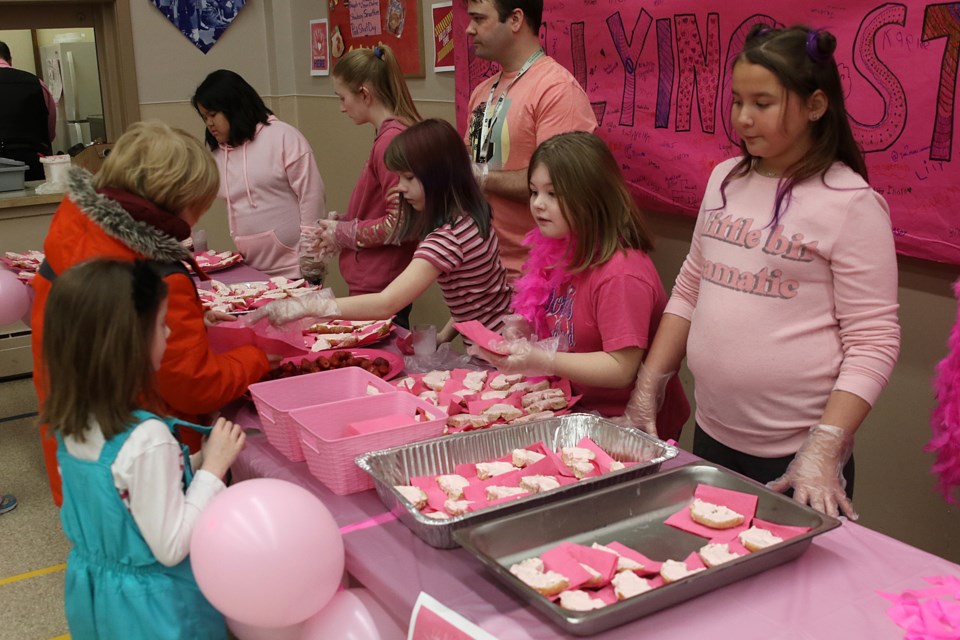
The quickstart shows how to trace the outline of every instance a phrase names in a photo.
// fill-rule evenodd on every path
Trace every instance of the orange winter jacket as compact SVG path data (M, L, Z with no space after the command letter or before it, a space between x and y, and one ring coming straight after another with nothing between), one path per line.
M164 277L168 290L168 312L166 322L170 332L164 357L155 379L155 391L166 404L170 414L194 422L199 415L214 412L244 393L248 385L261 379L269 370L266 354L252 345L244 346L219 354L212 352L208 342L203 310L192 279L186 274L177 272ZM86 172L81 170L71 170L69 182L70 191L56 211L43 247L46 259L55 274L60 274L77 263L94 258L112 258L124 260L147 259L168 263L187 259L189 254L175 238L142 221L135 220L117 202L95 191ZM42 345L44 308L52 283L38 274L33 281L35 293L31 317L34 380L41 406L46 395L43 382ZM56 440L43 429L45 455L55 501L60 504L59 477L55 461Z

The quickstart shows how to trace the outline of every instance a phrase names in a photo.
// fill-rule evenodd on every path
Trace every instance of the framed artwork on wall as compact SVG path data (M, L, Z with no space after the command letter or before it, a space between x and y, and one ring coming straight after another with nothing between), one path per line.
M424 77L424 67L419 0L329 0L329 50L332 66L336 63L343 54L357 47L370 48L380 44L387 44L395 53L402 71L407 77Z
M311 48L311 76L325 76L330 74L330 62L328 32L328 19L310 20Z

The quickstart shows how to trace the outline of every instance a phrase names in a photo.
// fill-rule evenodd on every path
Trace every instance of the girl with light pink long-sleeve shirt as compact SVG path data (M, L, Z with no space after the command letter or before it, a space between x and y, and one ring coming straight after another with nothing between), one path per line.
M897 316L897 265L887 203L868 185L866 165L848 122L839 75L833 54L838 43L831 33L800 26L776 30L760 23L751 30L742 53L734 61L732 79L732 123L741 141L742 156L718 164L709 180L689 250L626 411L625 420L649 430L658 390L686 358L695 379L696 419L693 453L749 476L829 514L857 517L852 505L854 435L887 382L899 354L900 334Z

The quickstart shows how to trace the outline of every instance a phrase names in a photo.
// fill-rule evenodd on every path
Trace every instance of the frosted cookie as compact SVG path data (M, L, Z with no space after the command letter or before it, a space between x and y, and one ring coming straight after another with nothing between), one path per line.
M611 581L618 600L624 600L651 590L652 588L647 580L638 576L632 571L625 571L616 574Z
M521 400L521 404L525 408L537 402L548 399L555 398L562 398L565 400L564 390L552 388L546 389L547 390L529 392L524 395Z
M491 485L485 488L485 494L488 501L491 501L521 494L528 493L523 488L517 487L511 487Z
M424 385L433 390L438 392L442 390L445 384L450 377L450 371L433 370L423 376L422 381Z
M739 534L740 543L750 551L758 551L779 543L784 540L765 529L754 526Z
M515 467L522 468L533 464L546 457L545 455L537 452L524 449L514 449L512 452L512 463Z
M560 487L560 483L552 476L540 475L529 475L520 479L519 487L530 493L540 493Z
M469 485L469 480L457 474L449 474L437 476L436 481L439 487L449 498L457 500L463 498L463 489Z
M592 543L592 548L611 553L617 556L616 572L629 571L638 571L644 569L644 565L632 559L626 557L618 553L613 549L597 543Z
M498 374L489 383L490 388L494 390L506 390L515 384L524 380L524 376L521 374Z
M561 450L561 461L568 466L574 461L582 460L587 461L591 461L596 458L596 454L590 449L579 447L563 447Z
M441 520L450 519L450 515L442 511L436 511L434 512L424 513L425 516L436 520Z
M606 605L601 599L592 598L590 594L581 590L573 590L571 591L563 591L560 595L559 603L562 608L574 611L589 611L599 609Z
M522 424L541 420L545 420L554 417L555 413L552 411L541 411L543 412L530 413L509 422L509 424Z
M486 391L481 393L481 400L505 399L510 395L510 391L502 390L500 391Z
M394 487L402 497L410 503L417 509L421 509L426 505L428 497L426 493L419 487L407 485L395 485Z
M448 499L444 503L444 510L451 515L454 516L462 515L468 512L469 505L473 504L473 501Z
M535 382L531 382L524 380L518 382L509 387L509 392L525 392L523 393L545 390L550 388L550 382L545 379Z
M551 597L560 593L569 587L569 580L563 575L553 571L543 571L542 562L539 567L519 563L511 566L509 571L525 584L545 596Z
M515 470L515 468L511 462L498 461L492 462L482 462L475 465L477 472L477 478L483 480Z
M705 565L709 568L715 567L719 565L737 559L740 555L730 552L728 544L724 543L712 543L705 545L699 549L698 554Z
M621 462L614 459L610 464L609 471L616 471L624 469L625 465Z
M470 371L464 376L463 383L464 387L474 392L478 392L482 389L483 385L487 378L487 371Z
M579 564L591 577L582 586L593 588L599 587L604 584L604 579L602 575L592 567L584 563L580 562Z
M481 414L491 422L500 419L510 421L523 416L523 411L515 406L507 403L496 403L483 410Z
M418 397L433 404L433 405L438 406L439 404L439 395L437 391L430 390L426 390L418 395Z
M447 424L451 427L460 429L471 428L480 428L488 426L489 422L484 416L462 413L454 415L448 417Z
M661 565L660 574L666 583L671 583L704 570L703 568L689 569L685 563L673 560L667 560Z
M738 526L744 522L744 516L722 505L718 505L702 501L695 498L690 507L690 516L693 521L708 527L715 529L727 529Z

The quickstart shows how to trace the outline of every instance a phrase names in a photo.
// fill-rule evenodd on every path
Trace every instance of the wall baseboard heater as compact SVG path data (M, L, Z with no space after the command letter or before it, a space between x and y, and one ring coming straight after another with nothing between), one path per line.
M0 379L10 377L27 375L32 373L33 365L31 346L31 331L27 329L8 333L0 333Z

